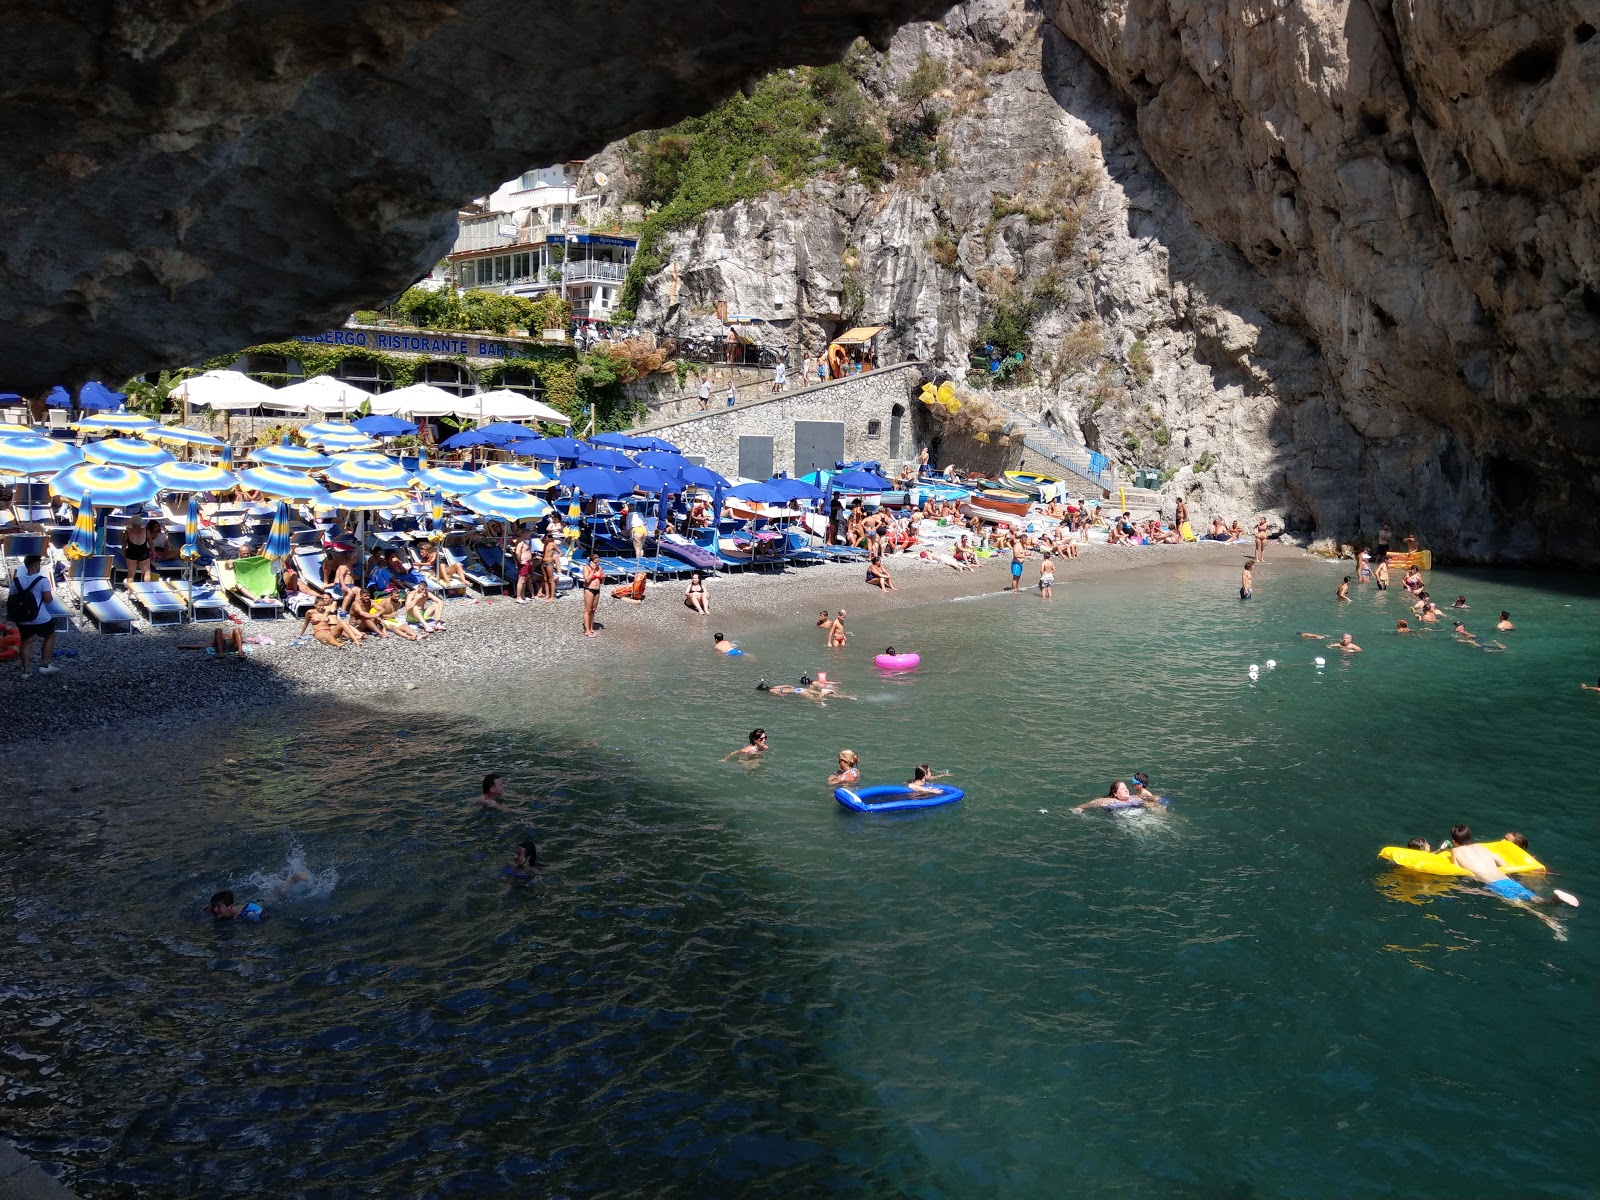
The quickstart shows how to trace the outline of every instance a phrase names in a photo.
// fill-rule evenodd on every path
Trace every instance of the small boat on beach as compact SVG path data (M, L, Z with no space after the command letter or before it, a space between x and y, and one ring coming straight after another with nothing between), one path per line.
M1000 488L980 485L979 489L973 493L972 500L988 508L1021 516L1026 516L1033 504L1032 498L1020 492Z
M1026 517L1026 511L1020 514L991 507L975 499L964 502L959 506L964 515L992 524L1021 525Z
M1054 477L1031 472L1015 471L1006 471L1003 475L1004 481L1009 488L1039 501L1045 501L1057 495L1062 487L1062 481Z
M935 785L929 793L918 793L903 785L875 785L855 790L841 787L834 790L834 795L839 804L849 810L860 813L888 812L940 806L961 800L965 794L962 789L951 786Z

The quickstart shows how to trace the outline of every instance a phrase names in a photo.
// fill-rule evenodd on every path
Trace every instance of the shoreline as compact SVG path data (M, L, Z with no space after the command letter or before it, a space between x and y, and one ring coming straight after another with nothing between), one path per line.
M845 608L851 618L1003 590L1009 583L1008 556L995 555L968 574L925 560L898 557L889 563L897 588L888 594L866 586L858 564L826 564L707 577L712 613L702 618L682 606L686 577L661 581L639 606L601 597L596 640L581 637L581 604L574 592L550 604L535 601L519 606L509 599L451 601L445 607L448 629L420 644L392 637L337 651L313 642L293 647L298 621L244 621L240 629L274 638L274 645L251 647L250 662L216 661L203 651L178 648L210 640L213 624L142 628L130 637L79 631L58 638L58 645L79 651L56 675L21 680L12 667L0 689L0 745L12 752L29 746L46 753L64 744L108 741L118 729L145 735L164 727L188 726L328 697L374 707L403 696L412 701L435 688L479 684L498 674L610 663L670 643L687 643L720 631L736 641L749 630L814 618L818 610ZM1249 556L1249 545L1191 544L1121 548L1092 543L1077 560L1055 559L1057 586L1142 567L1198 562L1236 571ZM1313 557L1288 542L1271 546L1266 566ZM1023 591L1036 591L1036 558L1026 564Z

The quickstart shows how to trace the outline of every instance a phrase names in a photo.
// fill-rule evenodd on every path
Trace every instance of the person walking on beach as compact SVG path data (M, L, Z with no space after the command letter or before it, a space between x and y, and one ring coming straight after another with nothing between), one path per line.
M1253 577L1252 572L1255 561L1248 561L1242 569L1239 596L1242 601L1251 599L1253 595Z
M603 570L597 558L592 556L584 564L582 576L583 604L583 629L585 638L596 638L595 619L603 581Z
M730 379L726 395L726 407L731 408L735 406L737 397L735 384Z
M1267 518L1263 515L1258 517L1254 532L1254 550L1256 562L1264 561L1264 557L1268 533L1268 525Z
M708 375L702 378L698 391L698 407L700 411L708 411L709 403L711 392L711 383Z
M1054 570L1052 557L1047 553L1041 558L1039 582L1038 586L1042 599L1053 599Z
M635 559L644 558L644 549L646 537L646 525L642 514L626 503L621 506L620 518L627 531L635 552Z
M481 809L505 812L512 811L502 801L505 789L502 777L497 773L489 773L483 778L481 794L476 801Z
M19 661L22 679L30 678L29 658L32 640L40 640L39 674L53 674L60 670L52 661L55 641L54 620L45 608L54 599L49 577L42 572L42 555L31 554L24 557L22 569L12 574L6 608L7 618L17 627L19 635Z
M767 751L767 736L764 729L758 727L749 733L748 744L735 750L724 756L720 761L725 762L736 757L741 757L747 760L754 760Z

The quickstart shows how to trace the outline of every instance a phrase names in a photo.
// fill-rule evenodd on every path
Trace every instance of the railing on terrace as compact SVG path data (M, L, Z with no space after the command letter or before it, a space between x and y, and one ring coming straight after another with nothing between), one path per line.
M625 282L629 269L627 265L601 260L573 260L565 263L563 269L565 279L569 282L597 281L602 282Z

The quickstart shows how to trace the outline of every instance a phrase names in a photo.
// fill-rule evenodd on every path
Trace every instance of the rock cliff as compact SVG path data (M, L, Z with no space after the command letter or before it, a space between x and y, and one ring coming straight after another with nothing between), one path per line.
M673 328L709 327L714 300L791 324L796 345L815 349L842 319L889 323L892 352L961 368L974 335L1020 313L1028 327L1025 383L995 396L1021 412L1067 427L1124 464L1164 467L1167 486L1208 510L1273 512L1286 526L1345 541L1389 521L1464 559L1600 561L1593 511L1600 498L1600 273L1595 254L1599 96L1595 4L1134 2L973 0L934 22L904 27L862 78L886 112L905 107L901 92L919 64L939 63L944 85L923 104L940 112L938 155L877 188L839 172L711 214L670 244L674 269L655 278L640 317Z

